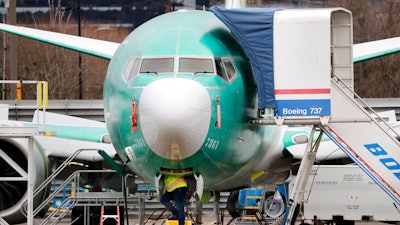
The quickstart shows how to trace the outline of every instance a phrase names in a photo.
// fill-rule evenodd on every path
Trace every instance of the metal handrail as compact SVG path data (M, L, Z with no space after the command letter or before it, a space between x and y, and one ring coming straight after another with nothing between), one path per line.
M40 185L36 188L33 194L34 197L52 182L59 173L68 166L70 162L76 158L78 154L79 154L83 151L98 151L98 149L78 149L78 150L64 161L49 177L47 177L45 181Z
M75 180L76 181L75 183L79 185L79 184L77 181L79 181L79 176L81 172L89 173L90 172L115 172L115 170L79 170L75 171L59 186L57 190L56 190L45 199L34 211L33 215L36 216L47 204L50 201L68 184L73 180Z
M59 185L57 189L42 202L35 210L33 215L36 216L38 212L39 212L58 194L72 181L75 181L76 186L78 187L80 186L79 182L79 178L81 173L116 173L116 171L115 170L111 170L107 169L109 170L78 170L73 172L63 183ZM68 210L75 206L78 202L80 197L77 197L77 193L81 193L80 192L76 192L74 196L71 196L66 199L51 213L43 220L41 224L45 224L49 222L50 218L54 217L60 210L62 208L67 204L70 204L64 209L67 211L65 211L60 215L58 217L53 223L54 224L58 221L60 221L68 212ZM113 200L113 197L109 198ZM117 201L120 201L119 197ZM104 199L106 198L105 196Z
M332 80L336 81L331 83L333 83L338 86L340 91L344 92L344 90L343 89L339 87L339 82L349 91L365 106L361 106L354 98L352 98L348 95L344 95L348 98L353 101L356 106L363 111L366 115L367 116L384 131L387 135L398 143L397 140L400 140L400 135L376 112L356 93L354 92L352 88L345 83L342 79L335 75L332 75ZM376 118L378 118L380 122L381 123L385 125L387 129L389 129L396 137L392 135L386 130L383 127L375 118L371 116L371 114L366 111L364 107L368 108Z

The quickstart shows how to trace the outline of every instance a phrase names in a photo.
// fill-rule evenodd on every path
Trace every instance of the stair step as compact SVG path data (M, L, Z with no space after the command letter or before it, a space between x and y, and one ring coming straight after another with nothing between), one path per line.
M249 209L258 210L259 208L259 206L244 206L244 209Z
M256 221L257 220L256 216L252 215L249 215L241 217L242 220L247 220Z

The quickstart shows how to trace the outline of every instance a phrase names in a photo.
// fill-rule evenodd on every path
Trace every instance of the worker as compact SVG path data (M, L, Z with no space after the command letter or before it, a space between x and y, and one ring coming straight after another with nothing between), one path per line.
M187 190L187 183L184 176L176 175L165 175L163 185L164 183L164 189L165 193L161 196L160 201L173 215L173 217L168 219L177 220L179 221L179 225L184 225L185 221L185 213L184 209L185 205L185 198ZM173 205L172 200L174 203Z

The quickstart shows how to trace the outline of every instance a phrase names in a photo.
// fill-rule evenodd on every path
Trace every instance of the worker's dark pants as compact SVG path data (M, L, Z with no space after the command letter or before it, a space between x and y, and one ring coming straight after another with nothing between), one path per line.
M184 209L185 205L185 195L187 191L187 188L178 188L171 192L167 192L161 196L160 201L178 220L179 221L179 225L184 225L185 219L185 213ZM171 201L175 201L175 206L173 205Z

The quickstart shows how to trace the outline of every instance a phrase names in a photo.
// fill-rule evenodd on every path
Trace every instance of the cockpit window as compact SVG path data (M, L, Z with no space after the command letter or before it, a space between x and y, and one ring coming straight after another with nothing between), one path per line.
M217 72L218 75L227 80L230 81L236 76L236 71L230 58L224 57L222 58L215 58L215 61Z
M192 73L196 74L197 73L214 73L214 70L213 63L212 59L206 58L180 58L179 61L179 65L178 72Z
M142 60L142 64L140 69L140 73L157 73L155 74L164 73L172 73L174 68L174 59L172 58L145 58Z
M194 75L201 74L216 74L229 82L233 80L236 75L236 71L231 59L232 58L226 57L207 58L185 57L170 57L156 58L151 57L147 58L137 57L133 57L128 60L123 71L123 77L127 83L140 73L144 74L153 74L157 75L161 73L189 73ZM174 63L176 59L178 62Z
M215 60L217 72L218 75L226 79L225 75L226 73L223 63L221 59L222 58L216 58Z
M231 80L236 74L235 68L234 67L230 58L222 58L223 64L224 64L226 73L228 77L228 80Z
M140 58L130 58L124 69L123 73L124 79L125 77L126 82L128 82L134 78L136 76L139 69L140 62Z

